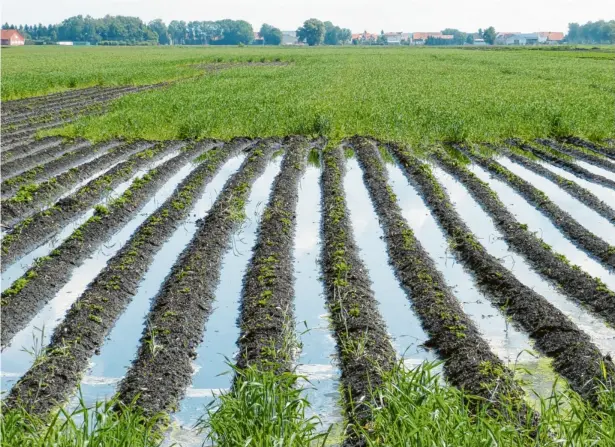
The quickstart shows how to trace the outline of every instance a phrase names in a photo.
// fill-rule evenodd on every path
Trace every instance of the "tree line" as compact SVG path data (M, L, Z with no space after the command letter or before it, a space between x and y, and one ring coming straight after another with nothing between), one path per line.
M568 33L566 38L569 43L607 44L615 43L615 20L607 21L602 20L595 22L589 22L583 25L576 23L570 23Z

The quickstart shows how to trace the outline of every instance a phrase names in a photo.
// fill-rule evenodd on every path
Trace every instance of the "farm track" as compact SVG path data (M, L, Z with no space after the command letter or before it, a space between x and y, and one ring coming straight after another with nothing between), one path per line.
M539 351L553 359L553 369L567 379L571 388L592 402L596 402L596 392L598 383L605 383L612 388L615 377L615 366L609 358L605 358L591 341L589 336L582 331L561 312L540 295L523 284L495 258L488 253L471 232L455 210L447 194L432 174L429 166L419 160L406 149L391 143L389 147L407 175L409 180L416 188L449 238L449 245L456 257L477 279L477 283L487 297L534 340Z
M521 142L516 140L508 141L508 143L523 150L533 154L539 158L560 168L586 180L615 190L615 182L603 176L594 173L576 164L561 157L554 155L546 150L535 145Z
M99 208L89 220L79 227L60 245L51 254L37 259L31 268L12 284L12 287L2 292L2 302L1 315L4 322L2 326L0 345L5 347L15 334L25 326L35 315L71 278L74 271L110 237L134 217L168 179L174 175L193 158L216 146L214 142L205 142L189 146L179 155L171 159L134 181L124 194L107 206Z
M595 152L608 158L615 161L615 141L610 141L610 146L600 145L587 141L577 137L569 137L564 139L564 141L575 146L581 147L591 151ZM605 144L609 144L608 140Z
M20 158L2 163L1 170L3 185L8 180L32 169L52 161L64 155L65 153L77 150L87 146L91 146L90 142L83 140L77 140L53 146L49 148L29 154L25 154Z
M147 220L142 223L130 239L108 263L104 270L93 280L67 313L63 321L55 330L45 356L30 369L13 388L8 399L8 404L24 406L29 412L39 415L45 415L67 400L78 384L82 373L87 369L89 360L102 345L119 317L135 295L156 254L191 212L196 201L225 162L251 143L247 140L239 139L224 146L209 150L192 173L185 178L166 201ZM213 143L199 144L199 148L184 153L178 157L184 162L191 157L210 148ZM110 208L110 213L105 218L124 211L123 207L116 209ZM159 175L168 168L161 166L153 176ZM176 171L182 165L178 162Z
M197 348L202 340L204 328L212 309L216 288L219 280L223 255L230 246L232 236L245 219L245 205L255 180L262 175L271 159L272 153L280 147L276 140L265 140L252 150L240 169L226 184L207 215L200 223L196 233L189 245L185 248L153 300L136 358L119 385L119 400L126 403L135 401L149 415L174 409L190 383L193 372L192 360L196 357Z
M64 194L90 178L104 175L107 170L129 158L148 158L150 153L161 152L155 148L151 149L154 143L144 142L139 142L134 144L120 146L110 150L105 154L77 168L73 168L42 183L30 186L25 184L12 198L1 200L0 207L3 218L3 226L11 227L57 200ZM164 145L158 144L157 148L160 149Z
M391 368L395 360L395 353L387 332L386 326L379 312L366 268L361 258L354 238L344 194L343 181L345 170L345 161L341 146L323 150L323 171L321 177L323 221L323 241L322 266L326 301L336 342L341 371L341 391L346 418L350 424L344 446L361 446L366 442L353 431L352 426L365 426L371 419L369 404L372 400L371 392L381 384L383 372Z
M262 370L290 371L293 363L293 343L288 341L294 339L294 272L293 255L299 182L306 169L307 163L307 151L310 145L306 139L293 137L283 143L285 155L280 172L274 182L268 204L264 210L252 256L243 280L239 320L240 334L238 342L239 352L236 365L241 369L253 364Z
M445 361L444 370L448 379L453 385L494 402L517 402L517 413L512 416L521 420L528 414L523 402L524 392L513 379L513 374L490 349L472 320L462 309L458 300L447 285L443 276L416 237L403 216L395 194L388 183L388 175L375 142L359 137L349 140L363 171L363 178L384 231L390 263L412 306L430 337L429 346L434 348Z
M525 155L520 155L514 152L499 148L491 148L495 150L506 154L506 156L516 163L537 174L549 180L557 185L572 196L614 224L615 224L615 209L610 206L591 192L576 183L561 176L532 160Z
M600 155L594 154L584 148L580 148L567 144L548 139L537 139L536 142L553 150L560 152L573 158L582 160L594 165L615 173L615 163Z
M0 160L2 165L20 159L39 153L60 145L64 143L64 138L60 137L46 137L30 144L26 144L7 151L2 151Z
M546 280L556 285L563 293L600 317L611 325L615 326L615 294L607 288L601 280L594 278L579 267L571 264L565 257L555 252L524 225L517 221L514 216L499 199L496 193L461 163L443 151L438 151L433 158L443 169L465 186L470 194L487 214L491 217L496 227L502 234L508 246L521 255L529 262L533 269L540 273Z
M2 182L2 200L12 196L24 185L41 183L53 177L61 174L71 169L78 168L82 165L102 156L109 150L119 146L123 143L120 141L112 141L91 147L87 142L81 145L82 146L64 153L59 157L47 163L41 164L14 177L8 179Z
M464 148L464 152L468 154L472 160L506 183L540 211L544 215L565 235L579 248L612 270L615 269L615 248L583 226L568 213L562 209L549 199L547 195L493 159L482 155L468 148Z
M54 237L61 229L102 199L122 182L131 178L137 171L162 158L166 154L175 150L171 142L151 148L153 144L138 143L140 148L145 150L134 155L126 161L119 163L101 175L93 179L73 193L61 199L52 206L37 212L20 223L8 234L4 236L1 243L2 255L2 271L30 250L39 246Z

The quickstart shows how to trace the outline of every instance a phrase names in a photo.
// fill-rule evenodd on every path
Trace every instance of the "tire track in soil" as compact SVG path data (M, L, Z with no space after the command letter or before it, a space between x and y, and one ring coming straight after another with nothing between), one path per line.
M192 362L203 337L203 331L211 311L220 272L223 255L230 246L233 233L239 228L245 218L245 203L249 196L253 183L265 170L273 153L279 146L278 140L265 140L252 150L240 169L227 183L213 205L208 215L204 218L191 242L184 250L153 300L151 309L147 317L137 356L120 385L118 397L123 402L135 402L148 414L170 411L177 408L180 399L189 385L193 374Z
M57 158L53 159L47 163L41 164L16 176L2 182L2 198L5 199L15 194L23 184L36 184L41 183L53 177L61 174L72 168L76 168L97 158L103 155L109 150L117 147L121 145L121 141L115 140L92 147L87 142L78 147L73 150L67 151Z
M243 280L239 321L240 333L238 344L239 352L236 360L238 368L245 368L250 365L257 365L261 370L291 371L294 360L293 344L287 344L289 334L294 334L294 274L293 255L299 182L305 171L307 164L308 141L300 137L292 137L282 143L286 153L280 172L274 182L269 201L263 212L251 258Z
M615 326L615 293L609 290L599 278L594 278L579 267L570 263L565 256L555 252L541 239L528 229L526 225L519 223L514 216L500 200L495 192L486 184L454 158L440 150L435 153L434 159L439 166L462 184L481 207L492 219L495 226L501 233L508 246L527 260L534 270L540 273L542 277L556 286L559 290L591 312L599 316L610 324Z
M159 144L155 147L151 144L138 143L140 148L145 150L132 156L126 161L119 163L109 170L91 180L72 194L61 199L52 206L40 211L24 220L14 227L12 231L4 236L1 242L2 258L3 262L1 268L3 273L12 264L31 250L50 240L67 225L102 199L112 191L121 183L129 179L140 169L151 163L155 163L173 151L175 142Z
M546 150L532 144L522 142L518 140L509 140L507 143L525 151L532 153L539 158L554 165L559 167L588 181L596 183L611 189L615 189L615 182L603 176L594 173L580 166L575 163L554 155Z
M447 194L434 177L429 166L419 160L406 149L396 144L388 144L389 147L405 172L410 182L415 186L450 239L449 244L458 261L475 274L478 284L485 292L487 297L519 326L524 329L535 342L538 350L553 359L553 369L567 379L570 386L582 396L596 404L596 384L606 382L607 387L612 387L615 376L615 366L610 359L603 357L597 347L591 342L590 337L570 321L564 314L535 292L518 281L514 275L500 264L497 259L490 255L471 232L455 210ZM604 378L602 365L608 376Z
M481 155L465 146L463 150L472 160L498 178L506 183L540 211L544 215L565 235L579 248L611 270L615 269L615 247L593 234L567 213L550 200L547 195L493 159Z
M609 142L604 143L605 145L601 145L576 137L568 137L563 140L569 144L583 148L604 156L612 160L615 160L615 144L611 147L605 146Z
M322 267L325 286L325 294L340 363L343 401L348 425L343 446L364 446L365 440L355 433L351 426L364 426L372 418L368 403L372 400L371 391L382 383L382 373L392 367L395 360L395 351L389 339L386 326L379 312L367 271L359 255L354 239L344 192L343 179L345 171L345 161L341 146L323 150L323 171L321 177L323 220L323 242Z
M49 204L57 200L64 194L88 179L92 177L97 178L105 175L105 170L116 166L129 159L140 158L147 159L153 153L160 153L161 149L166 147L162 143L139 142L138 143L120 146L109 151L104 155L94 160L52 178L31 188L27 185L20 189L14 197L0 201L0 211L3 217L3 225L10 227L29 217Z
M169 160L133 182L130 188L108 206L98 208L90 219L74 231L72 235L53 251L51 255L38 258L30 269L2 293L1 317L4 322L1 329L0 346L6 346L15 334L24 327L49 300L53 298L62 287L70 281L74 271L106 241L136 215L164 184L194 158L217 145L213 142L204 142L189 147L176 157Z
M548 179L567 192L572 196L615 225L615 210L593 193L575 182L565 178L550 170L525 156L504 149L488 146L494 150L505 153L507 157L516 163L537 174Z
M27 157L63 144L66 140L62 137L45 137L33 143L17 147L11 150L3 151L2 152L0 160L3 165L10 162ZM73 144L76 142L66 143L67 144Z
M189 215L196 200L226 161L250 144L248 140L237 139L226 147L210 150L194 171L184 179L162 206L138 227L130 239L107 264L105 268L89 285L67 313L63 321L55 330L43 360L36 363L13 387L7 401L8 407L20 405L37 415L45 415L67 400L78 384L92 357L103 344L115 323L137 292L139 284L147 272L156 254L166 241ZM202 145L200 152L205 151L210 144Z
M565 143L559 142L549 139L544 139L540 138L535 140L539 144L548 147L553 150L564 154L574 158L582 160L592 165L600 167L611 172L615 173L615 164L602 156L596 155L590 152Z
M384 231L390 262L401 285L430 338L427 344L437 350L441 358L445 360L444 369L448 381L458 388L468 390L471 394L481 396L496 404L500 401L510 403L512 398L517 403L516 414L510 415L523 421L527 413L523 400L525 393L513 379L513 374L491 350L472 320L462 309L459 302L447 285L443 276L414 234L404 217L396 196L388 182L388 175L375 142L357 137L350 140L363 171L364 182L369 192Z

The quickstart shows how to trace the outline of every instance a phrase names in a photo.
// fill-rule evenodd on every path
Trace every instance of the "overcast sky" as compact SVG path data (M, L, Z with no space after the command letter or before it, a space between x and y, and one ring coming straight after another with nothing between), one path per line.
M366 30L371 32L388 31L439 31L447 27L458 28L465 31L473 31L493 25L499 31L566 31L568 23L615 19L615 0L609 0L435 0L249 0L220 0L214 1L172 0L8 0L2 2L2 21L16 24L57 23L70 16L81 14L101 17L107 14L137 16L146 21L161 17L167 23L172 20L216 20L226 18L247 20L257 30L264 21L285 30L295 30L305 19L313 17L359 32Z

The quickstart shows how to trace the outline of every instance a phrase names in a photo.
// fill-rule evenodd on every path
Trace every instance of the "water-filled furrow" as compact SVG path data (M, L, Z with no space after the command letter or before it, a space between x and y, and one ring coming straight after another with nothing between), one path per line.
M501 361L517 374L522 374L523 367L532 372L528 387L545 396L550 392L554 376L549 368L542 368L545 364L544 358L536 354L531 341L526 334L517 328L495 307L491 303L477 287L475 278L458 263L450 251L446 237L421 197L408 181L401 169L395 165L387 165L390 185L398 198L398 202L403 211L403 215L423 247L428 252L436 267L443 275L447 286L453 291L465 313L470 317L493 352L499 357Z
M51 231L46 234L51 237L41 239L42 243L33 249L28 251L13 262L2 273L1 290L4 291L18 278L23 275L37 258L48 255L61 244L80 226L92 217L98 205L106 206L121 196L132 184L136 179L141 177L151 170L156 168L176 156L177 156L177 151L150 163L149 166L143 166L134 172L130 178L120 184L106 195L83 213L79 214L77 218L70 221L55 234Z
M577 160L576 163L583 168L595 174L606 178L612 181L615 181L615 174L612 170L608 170L603 167L597 166L582 160ZM614 168L615 170L615 163L613 163Z
M281 158L271 162L260 178L255 181L246 206L246 220L240 229L233 236L233 247L224 255L219 284L215 292L215 299L212 312L206 327L203 341L197 350L197 356L193 364L195 372L192 379L192 388L201 390L224 389L230 388L233 377L228 362L232 362L237 351L236 344L240 331L237 325L241 293L242 282L256 237L258 225L275 177L280 169ZM192 397L187 396L180 402L180 410L174 415L182 424L193 426L204 412L206 405L212 401L212 397L192 394Z
M301 349L297 360L297 372L308 377L309 383L305 383L307 398L311 405L311 411L320 417L324 428L339 422L342 410L339 405L340 398L339 389L339 369L336 363L335 342L331 336L322 282L320 278L319 256L322 242L320 231L322 215L320 206L321 202L321 192L319 183L320 169L310 165L300 183L297 211L297 226L294 245L295 269L295 308L297 335L301 344Z
M441 169L433 167L433 173L447 191L456 210L464 220L473 233L483 236L480 242L492 256L496 257L507 268L524 284L543 296L552 304L560 310L581 329L589 335L591 339L601 351L603 355L615 355L615 330L584 309L568 299L551 284L541 278L532 268L524 258L511 250L500 232L495 226L491 218L471 196L463 185Z
M74 270L71 278L26 327L17 333L13 338L10 346L6 347L2 352L3 370L12 374L22 373L30 367L34 360L32 356L22 350L32 346L32 337L44 328L44 336L40 335L38 344L39 348L47 345L51 334L68 309L86 287L100 272L105 266L108 260L114 256L129 239L139 225L145 221L158 207L161 201L166 199L173 191L181 176L185 176L188 172L181 172L167 182L160 192L143 207L138 215L110 238L100 249L86 260L81 266ZM2 384L2 389L7 390L13 383L13 379Z
M611 273L604 267L586 253L578 248L555 227L551 221L522 197L508 185L500 180L492 177L486 170L474 164L468 167L475 175L488 184L490 188L494 190L502 201L515 215L518 221L527 225L529 230L536 233L545 243L552 247L555 252L563 254L573 264L577 265L594 277L600 278L610 289L615 291L615 275Z
M2 164L33 155L39 152L48 150L59 146L64 142L64 138L60 137L45 137L31 144L16 147L10 150L5 150L3 149L0 157L0 161Z
M238 169L244 159L244 155L238 155L225 163L218 173L206 187L190 212L189 217L174 231L172 235L161 247L140 284L131 302L116 323L96 357L92 359L90 368L81 384L81 390L87 403L93 403L99 400L111 397L115 391L115 386L121 379L137 351L143 326L134 323L143 321L150 307L150 300L157 292L171 268L197 231L198 221L206 216L217 196L230 176Z
M379 310L385 321L392 341L399 357L407 358L410 362L417 364L425 360L434 360L434 355L423 346L428 337L422 329L420 322L413 310L389 263L382 229L363 181L361 169L356 159L347 159L347 170L344 180L344 187L352 226L356 241L360 251L360 255L370 274L372 281L372 287L379 305Z
M555 204L568 213L583 226L610 244L615 245L615 227L606 219L593 210L582 203L563 190L557 185L545 178L512 161L505 157L496 159L499 163L540 190L544 192Z

